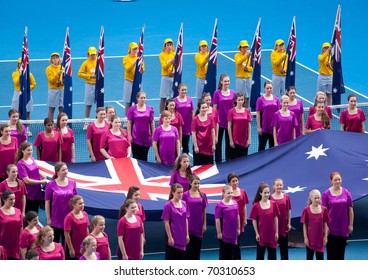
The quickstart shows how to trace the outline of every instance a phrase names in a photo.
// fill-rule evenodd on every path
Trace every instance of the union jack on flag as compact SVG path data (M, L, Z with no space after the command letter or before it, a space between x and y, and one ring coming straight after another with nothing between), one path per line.
M175 57L174 60L174 69L173 88L173 93L174 97L178 96L178 87L181 82L182 78L183 57L183 23L181 23L177 44Z
M287 47L288 61L286 77L285 88L287 88L290 86L295 86L295 81L296 61L296 47L297 43L296 38L296 18L294 15L293 19L290 34L288 43Z
M141 91L142 87L143 66L144 62L143 61L144 45L143 41L144 37L144 33L145 25L143 25L141 34L138 45L138 51L136 63L134 76L131 96L130 103L131 104L136 102L136 97L138 92Z
M332 63L333 67L332 96L332 101L333 105L337 105L341 104L341 94L345 93L345 88L343 80L342 66L341 57L342 50L341 33L341 8L339 4L337 12L333 31L332 40L331 47L332 45Z
M99 47L98 54L96 68L96 76L95 95L95 100L97 104L97 107L104 107L104 28L102 25L100 34Z
M260 18L257 25L251 48L252 56L253 75L252 76L252 84L250 100L250 106L253 112L256 108L256 102L258 98L259 96L260 98L261 86L261 63L262 59L261 52L262 49L261 44L261 18Z
M64 104L63 111L67 114L69 118L72 118L72 112L73 96L72 91L73 93L72 84L72 66L71 53L69 37L69 28L67 28L66 31L62 61L61 65L64 67L63 82L64 80Z
M214 26L213 34L210 48L208 65L204 87L203 92L209 92L212 97L214 92L217 88L216 80L217 70L217 18L216 18Z
M31 98L30 81L29 58L28 41L27 37L28 29L29 28L25 27L23 42L22 47L22 51L20 69L20 90L19 105L18 110L20 114L20 118L25 119L26 119L27 112L27 108L26 107Z

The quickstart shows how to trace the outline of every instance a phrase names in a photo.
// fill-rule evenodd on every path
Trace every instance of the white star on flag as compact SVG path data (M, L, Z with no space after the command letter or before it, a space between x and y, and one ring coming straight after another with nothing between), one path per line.
M303 191L305 191L303 190L307 187L302 187L298 186L294 187L289 187L288 185L288 189L283 191L285 193L293 193Z
M294 72L292 71L290 71L290 75L293 76L294 74Z
M322 144L317 148L313 146L312 145L312 150L308 152L304 153L306 154L310 154L309 155L307 159L314 157L316 160L320 157L318 156L328 156L324 153L330 148L323 148L323 144Z
M100 92L103 94L104 94L104 88L101 88Z

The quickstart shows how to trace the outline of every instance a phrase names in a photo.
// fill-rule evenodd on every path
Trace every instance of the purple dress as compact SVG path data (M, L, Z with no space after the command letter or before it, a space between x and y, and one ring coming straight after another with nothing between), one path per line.
M262 96L257 99L256 106L256 111L260 112L261 118L261 122L262 132L268 133L271 134L273 133L273 128L272 123L273 117L276 111L278 111L279 105L279 99L274 94L272 100L268 100L263 96Z
M22 125L22 128L23 130L21 134L18 133L18 130L14 129L16 130L11 130L11 136L17 138L18 142L18 146L20 146L20 144L22 144L25 140L26 142L28 138L27 135L27 130L25 126L26 125Z
M219 127L227 129L228 125L228 114L229 110L233 108L233 103L235 94L236 94L234 90L230 90L230 95L228 96L224 96L221 91L222 90L216 90L213 95L213 102L214 106L216 103L218 112L219 120Z
M96 260L101 260L101 257L99 253L97 252L95 252L96 258ZM87 260L85 256L83 255L78 259L81 260Z
M127 117L128 121L132 121L132 138L134 143L141 146L150 147L152 143L151 127L150 122L154 120L154 112L153 107L146 105L146 111L139 111L136 104L135 106L130 107L128 113Z
M184 122L183 126L182 127L182 134L185 135L190 136L191 132L191 127L192 115L192 111L194 111L194 105L192 100L190 96L186 96L187 101L183 102L182 102L178 100L178 97L174 98L175 99L176 107L176 111L180 113Z
M18 177L21 179L27 177L30 179L39 180L41 179L39 171L39 168L35 161L33 157L31 157L32 162L31 164L27 164L24 160L21 159L17 164L18 172ZM26 185L27 191L27 199L30 200L41 200L43 199L42 195L41 186L40 184L30 185L32 184L28 184Z
M178 139L179 141L179 136L177 128L171 125L170 129L166 131L167 130L164 130L162 126L157 127L154 132L153 139L153 141L157 142L158 144L159 155L163 164L172 165L176 164L175 163L176 153L176 143Z
M276 134L277 142L279 145L290 141L294 139L294 135L293 130L296 126L296 121L294 113L290 111L290 115L288 116L282 116L280 111L277 111L274 115L272 123L272 126L276 128Z
M201 192L201 196L199 197L192 198L189 191L187 191L183 193L183 195L182 200L186 202L187 207L187 211L189 215L188 222L188 226L189 232L190 234L198 237L203 238L203 232L202 232L204 216L203 218L203 210L208 206L208 202L207 197L205 193Z
M183 192L184 192L188 191L190 182L189 178L185 177L182 177L179 170L176 170L172 172L169 185L171 186L175 183L176 183L180 184L183 188Z
M296 138L302 136L302 131L303 129L301 121L301 118L304 113L304 109L302 100L298 99L297 98L297 103L294 105L290 105L289 103L288 109L294 113L295 114L296 124L295 128L296 130Z
M237 245L238 243L237 239L238 237L237 230L238 232L238 205L236 201L235 202L234 200L232 205L226 205L221 201L216 205L215 210L215 219L221 219L222 221L222 230L221 228L223 242L230 243Z

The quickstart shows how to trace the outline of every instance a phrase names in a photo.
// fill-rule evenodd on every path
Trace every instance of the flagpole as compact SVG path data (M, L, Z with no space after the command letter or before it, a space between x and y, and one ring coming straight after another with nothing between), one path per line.
M136 101L136 97L138 92L142 90L142 82L143 64L144 44L143 40L145 28L145 24L143 24L138 44L138 51L137 58L135 64L135 68L133 81L131 97L129 105L130 106L134 103L135 105ZM126 110L126 116L127 114L127 108Z

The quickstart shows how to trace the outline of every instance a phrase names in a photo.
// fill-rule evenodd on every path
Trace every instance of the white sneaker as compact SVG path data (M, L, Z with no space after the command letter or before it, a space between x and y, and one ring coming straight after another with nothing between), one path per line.
M85 121L83 128L84 131L87 131L88 125L87 121L86 123Z
M28 137L32 137L33 134L32 133L29 129L29 127L27 127L27 135Z

